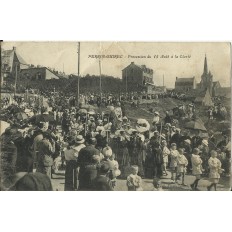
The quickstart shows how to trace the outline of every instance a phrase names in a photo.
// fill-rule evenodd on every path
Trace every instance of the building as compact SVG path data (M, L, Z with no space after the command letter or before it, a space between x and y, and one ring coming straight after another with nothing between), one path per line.
M15 79L17 74L18 76L19 74L21 69L26 68L29 66L24 60L18 53L16 50L16 46L15 48L14 46L12 50L2 50L1 55L1 76L2 78L1 83L3 83L3 79L6 80L7 78L11 78Z
M133 62L131 62L131 64L126 67L122 70L122 78L123 86L125 87L125 91L129 92L134 91L143 91L146 84L154 84L153 81L153 69L148 68L144 65L138 65Z
M32 67L25 69L21 69L20 75L20 79L25 80L25 79L30 80L46 80L55 79L59 79L59 76L55 73L46 67L42 67L38 66L39 67Z
M191 90L196 89L196 81L195 77L185 78L180 78L176 77L175 86L175 90L178 91L183 92L187 92Z
M200 87L201 91L206 91L208 89L211 96L212 96L213 90L213 76L209 70L208 72L207 58L205 55L204 65L203 74L201 76L201 80L199 84L199 89Z

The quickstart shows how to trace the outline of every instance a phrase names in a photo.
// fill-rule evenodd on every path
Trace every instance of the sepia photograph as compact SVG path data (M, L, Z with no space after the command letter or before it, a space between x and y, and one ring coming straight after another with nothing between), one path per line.
M1 41L0 46L1 57L0 140L0 191L231 191L231 43L227 42L89 42L80 41L66 42L37 42Z

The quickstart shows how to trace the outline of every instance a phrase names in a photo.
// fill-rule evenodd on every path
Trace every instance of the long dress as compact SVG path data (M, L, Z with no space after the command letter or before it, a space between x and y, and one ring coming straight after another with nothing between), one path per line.
M146 151L146 155L144 169L145 176L146 178L150 178L150 179L154 177L154 164L153 160L154 158L153 154L152 147L151 143L148 143Z
M117 160L121 169L122 173L121 174L122 177L126 177L126 168L130 166L130 158L128 148L128 142L126 138L122 137L119 137L117 141L118 146L117 153Z

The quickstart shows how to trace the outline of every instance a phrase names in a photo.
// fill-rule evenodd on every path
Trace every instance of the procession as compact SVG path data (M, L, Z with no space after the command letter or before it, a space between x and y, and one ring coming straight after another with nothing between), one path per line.
M209 85L204 94L199 105L198 96L193 98L188 88L184 93L178 88L178 82L183 89L183 80L176 79L176 88L168 91L159 91L153 87L153 92L131 89L133 85L129 83L128 71L126 71L125 83L126 91L120 93L100 90L95 91L91 89L84 91L78 86L77 92L64 92L55 88L53 83L48 89L49 84L39 89L26 87L19 93L6 92L1 94L1 112L0 116L1 124L0 148L1 154L1 191L205 191L230 190L231 184L231 128L230 99L214 94L218 90ZM208 70L206 56L205 58L201 85L208 85L204 78L211 75ZM153 75L153 71L146 67L142 67L149 75ZM142 85L149 89L149 82ZM134 62L130 63L129 68L134 67ZM146 81L150 81L150 77L146 77ZM66 87L61 85L61 89Z

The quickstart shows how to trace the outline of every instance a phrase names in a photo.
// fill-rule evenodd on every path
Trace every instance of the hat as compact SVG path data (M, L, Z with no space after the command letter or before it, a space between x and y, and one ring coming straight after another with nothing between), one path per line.
M97 132L102 131L104 131L106 129L102 126L97 126L96 130Z
M105 157L111 157L113 153L111 148L110 147L107 147L103 148L102 152Z
M176 128L176 131L180 132L182 130L180 128Z
M191 141L188 139L187 139L183 141L187 143L190 144L191 144Z
M208 141L206 140L202 140L202 143L206 146L208 146Z
M82 135L78 135L77 137L76 135L75 142L75 143L80 144L84 143L85 141L85 140Z
M134 134L132 133L138 132L136 129L130 128L128 131L129 134Z
M171 147L176 146L177 146L176 143L172 143L171 146Z
M159 112L157 111L154 112L155 115L159 115Z

